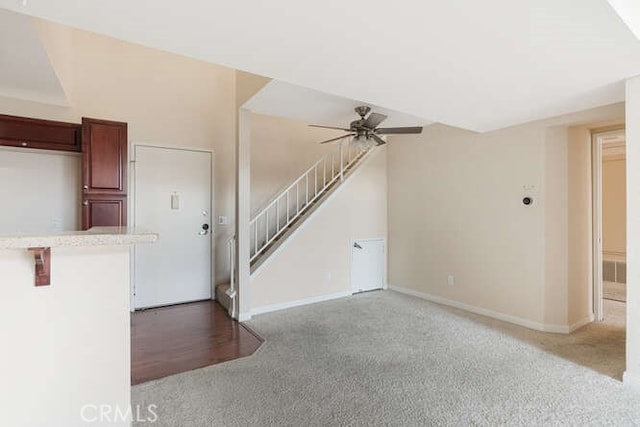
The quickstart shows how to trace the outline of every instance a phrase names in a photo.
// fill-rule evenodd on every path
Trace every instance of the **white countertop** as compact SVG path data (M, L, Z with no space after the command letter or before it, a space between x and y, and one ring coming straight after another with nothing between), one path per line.
M141 243L150 243L155 242L158 238L159 234L125 227L95 227L86 231L75 231L36 235L0 235L0 249L21 249L35 247L65 247L100 246L127 245Z

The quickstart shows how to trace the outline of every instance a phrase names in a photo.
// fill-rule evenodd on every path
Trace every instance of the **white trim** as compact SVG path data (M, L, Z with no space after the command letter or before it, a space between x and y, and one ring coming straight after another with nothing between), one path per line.
M337 293L307 298L281 303L263 306L251 310L251 316L255 315L267 313L305 305L317 303L341 298L353 295L351 291L348 290Z
M571 329L568 325L545 324L527 319L502 313L495 311L475 306L470 305L438 296L432 295L406 288L390 285L388 289L401 293L423 299L432 302L456 308L473 313L482 315L543 332L564 333L570 333Z
M238 317L238 321L241 322L245 322L252 319L251 313L240 313Z
M338 185L338 187L326 197L318 207L310 213L308 217L303 220L299 227L298 227L276 248L274 252L266 258L264 262L257 267L256 270L251 273L251 277L257 277L267 265L268 265L276 258L277 254L285 248L301 230L308 226L312 219L325 209L328 204L339 192L343 191L343 189L353 177L357 176L361 171L371 160L375 155L375 151L379 152L383 150L377 150L374 148L365 154L359 165L350 173L346 175L342 184Z
M639 391L640 391L640 377L639 375L634 373L630 373L629 371L625 371L623 374L623 384L628 387L634 390Z
M176 145L176 146L159 143L155 143L143 141L131 141L131 155L129 159L131 161L135 161L135 147L140 146L144 147L165 149L172 150L188 151L209 152L213 154L216 151L212 148L189 146Z
M603 226L602 221L603 216L602 209L602 173L605 151L605 145L615 146L612 144L607 144L607 140L611 140L622 141L622 145L615 145L619 149L625 150L625 129L617 129L612 131L598 132L592 132L592 239L592 265L593 277L591 283L591 289L592 307L595 320L602 321L604 317L603 300L603 277L602 266L604 257L602 241Z
M594 134L592 136L592 215L593 221L592 226L593 240L592 245L593 273L593 277L591 289L594 318L599 321L603 320L603 307L602 296L603 292L602 271L602 263L603 259L602 246L602 156L602 146L603 134Z
M570 333L584 326L589 323L593 322L595 318L594 314L590 313L588 316L575 322L569 326L569 330L568 332Z

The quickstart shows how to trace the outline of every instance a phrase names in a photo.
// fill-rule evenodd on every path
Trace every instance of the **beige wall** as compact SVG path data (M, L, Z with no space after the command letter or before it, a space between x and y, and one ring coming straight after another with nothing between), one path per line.
M129 143L146 143L167 146L215 150L214 219L221 215L229 216L230 224L216 227L216 280L223 280L227 276L226 265L225 237L233 233L235 189L234 162L235 138L235 103L234 70L198 61L41 20L33 20L69 99L70 107L66 108L0 97L0 113L65 121L79 123L82 116L123 121L129 123Z
M576 241L569 238L579 230L586 233L589 212L589 140L572 144L570 127L623 117L623 105L616 105L483 134L477 134L441 125L430 126L420 135L391 139L389 145L389 284L421 296L471 309L538 329L565 332L589 319L590 308L584 296L590 283L579 276L589 274L584 269L589 260L588 239L583 237ZM581 212L568 209L571 200L579 200ZM524 206L521 199L526 195L534 197L533 206ZM447 275L455 276L454 286L447 285ZM581 290L575 296L569 282ZM568 309L574 304L580 305L579 309ZM570 214L579 216L575 222Z
M115 411L116 406L125 414L130 404L129 248L129 247L110 247L51 248L51 287L34 287L34 257L25 250L0 250L0 334L3 348L0 369L0 411L2 415L2 426L75 426L88 425L80 419L83 405L107 405ZM97 410L89 408L85 414L92 419L97 416ZM121 426L131 424L123 421L108 424Z
M603 253L604 257L626 257L626 158L618 156L614 158L604 157L602 165L602 213Z
M251 211L253 215L263 207L331 149L335 149L336 145L331 143L325 144L319 144L318 142L340 135L335 131L310 127L305 123L288 119L256 114L252 114L251 119Z
M539 201L544 204L544 211L541 212L544 223L543 235L544 241L544 264L538 268L544 269L543 294L541 302L543 315L541 325L557 325L564 326L568 325L568 291L567 286L568 276L568 170L567 166L568 156L568 128L563 126L555 126L546 129L543 145L544 153L544 183L538 196Z
M521 202L524 195L524 185L534 185L537 193L543 192L545 151L544 129L531 125L482 135L440 125L434 125L425 129L421 135L389 140L389 284L542 323L543 308L541 303L544 279L544 199L535 196L533 205L526 207ZM455 286L447 286L447 275L454 275Z
M568 218L567 227L568 247L567 260L568 264L567 287L567 319L569 325L574 325L591 315L593 308L592 288L593 270L592 254L593 248L592 203L592 156L591 129L587 126L573 126L568 129L568 150L567 162L568 184Z
M253 313L267 311L306 301L350 294L350 255L352 239L377 238L387 238L386 147L374 149L370 156L320 208L312 214L287 242L264 263L251 277L251 309Z

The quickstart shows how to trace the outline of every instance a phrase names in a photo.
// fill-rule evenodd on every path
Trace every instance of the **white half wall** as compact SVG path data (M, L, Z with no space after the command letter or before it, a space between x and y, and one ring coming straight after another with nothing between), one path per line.
M251 310L253 314L350 294L350 259L352 239L377 238L387 238L387 176L386 171L387 150L384 146L375 149L363 163L345 181L289 238L251 277Z
M81 418L83 405L96 405L85 410L87 419L97 419L99 405L106 405L114 411L116 407L125 413L130 405L130 356L129 281L129 246L112 247L51 248L51 286L34 287L34 257L26 250L0 250L0 335L2 339L2 362L0 366L0 411L3 425L16 427L55 426L74 427L88 424ZM121 420L108 425L129 425L128 420Z

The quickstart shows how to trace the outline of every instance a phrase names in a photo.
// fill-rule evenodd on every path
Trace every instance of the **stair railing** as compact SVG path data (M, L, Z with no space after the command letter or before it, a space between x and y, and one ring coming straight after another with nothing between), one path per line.
M343 143L326 154L279 194L250 221L250 234L251 238L250 261L252 261L266 250L268 246L280 236L297 219L332 185L338 180L343 180L345 171L369 151L370 147L362 144L353 145Z

